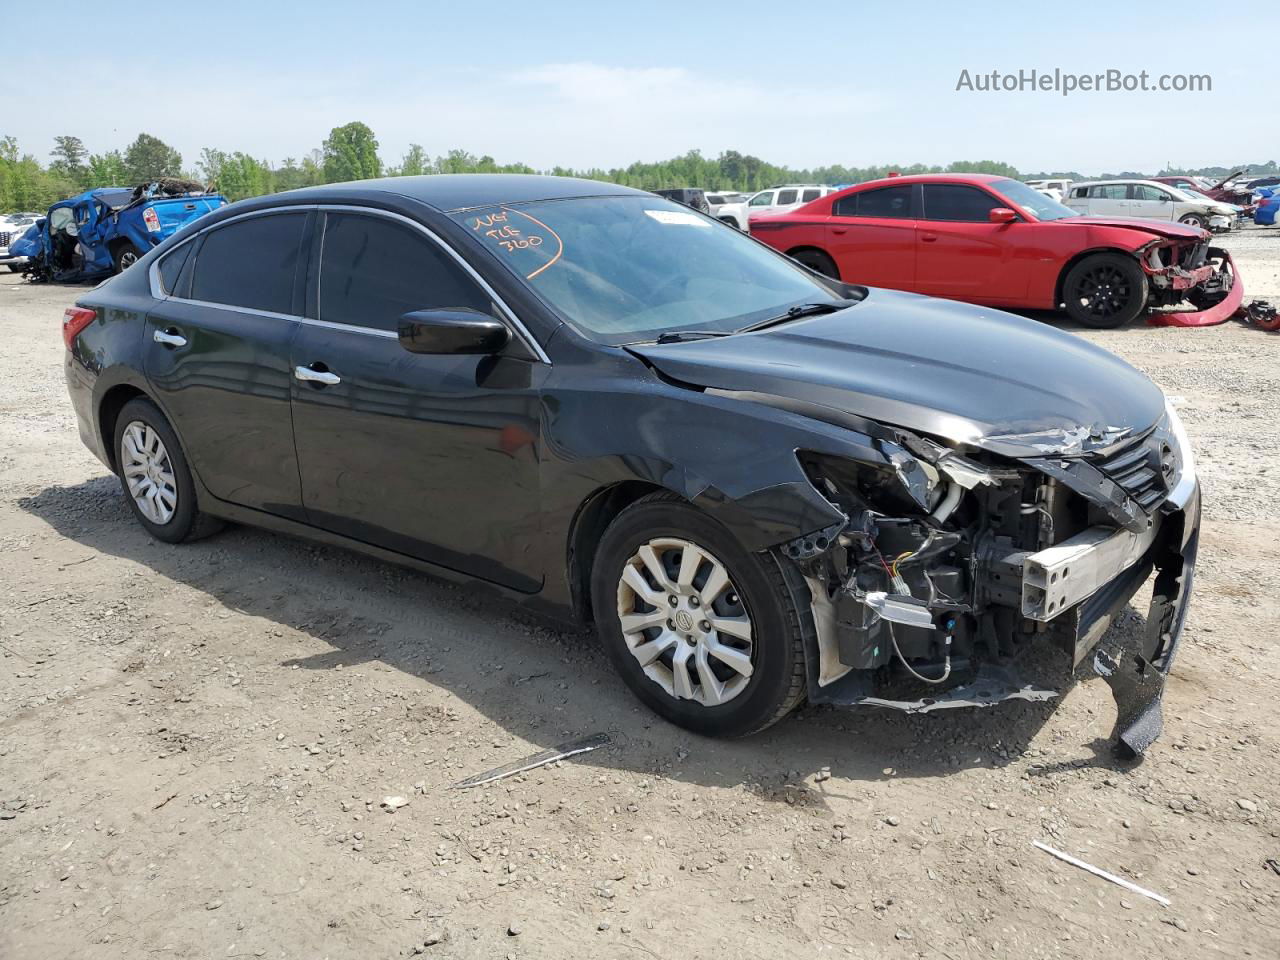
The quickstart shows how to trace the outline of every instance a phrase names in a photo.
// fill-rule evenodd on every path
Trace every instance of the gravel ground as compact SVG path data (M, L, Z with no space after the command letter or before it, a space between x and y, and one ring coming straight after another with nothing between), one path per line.
M588 636L557 631L471 593L352 554L241 527L178 549L151 541L131 519L114 480L79 443L62 381L59 318L79 291L0 278L0 610L0 958L386 958L420 954L445 957L772 958L780 956L1086 958L1110 956L1276 957L1280 951L1280 738L1275 717L1280 478L1280 337L1234 323L1208 330L1132 329L1082 334L1133 361L1177 397L1198 451L1207 504L1196 599L1166 703L1166 733L1140 766L1117 765L1106 743L1116 711L1102 681L1080 679L1059 702L917 716L807 709L763 735L730 744L699 739L661 722L635 704ZM610 734L612 746L487 788L451 790L462 777L597 730ZM1280 300L1280 229L1247 229L1228 239L1251 295ZM1168 908L1082 872L1033 848L1037 838L1169 897ZM380 807L390 794L410 801L391 814ZM1144 606L1114 629L1140 629Z

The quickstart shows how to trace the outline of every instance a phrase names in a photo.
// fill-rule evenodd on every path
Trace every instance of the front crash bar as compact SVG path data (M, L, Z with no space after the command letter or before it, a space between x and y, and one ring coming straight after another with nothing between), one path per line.
M1203 327L1224 323L1241 310L1244 296L1244 286L1239 273L1229 252L1223 251L1226 258L1226 265L1230 266L1233 279L1232 286L1226 297L1219 303L1204 310L1189 312L1163 312L1148 314L1147 325L1161 327Z

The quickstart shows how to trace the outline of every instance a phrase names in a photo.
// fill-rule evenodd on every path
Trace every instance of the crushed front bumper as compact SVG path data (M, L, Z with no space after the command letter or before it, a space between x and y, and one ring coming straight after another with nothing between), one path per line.
M1113 617L1155 569L1155 581L1144 634L1127 640L1107 640L1094 648L1093 669L1108 682L1118 707L1115 735L1118 748L1130 756L1140 756L1162 731L1162 702L1164 687L1183 633L1192 591L1200 528L1200 488L1194 479L1185 487L1176 488L1161 509L1164 515L1161 533L1142 563L1137 564L1082 605L1082 639L1100 638Z
M1244 287L1229 252L1216 249L1212 252L1222 255L1224 262L1222 270L1216 271L1208 267L1202 267L1194 271L1188 271L1186 277L1178 277L1173 283L1174 289L1191 289L1219 279L1218 273L1228 273L1230 285L1225 298L1212 306L1193 312L1167 312L1149 313L1147 320L1148 325L1167 327L1202 327L1224 323L1240 311L1244 296Z
M1096 577L1086 595L1058 594L1040 589L1051 572L1033 563L1024 567L1024 611L1050 628L1045 637L1069 653L1075 666L1092 656L1093 669L1109 684L1118 707L1114 734L1117 750L1128 757L1140 756L1161 733L1163 689L1183 632L1192 589L1200 522L1200 489L1193 473L1178 484L1158 510L1159 515L1146 533L1121 532L1091 548L1091 562L1079 564L1078 574ZM813 648L809 657L809 702L849 707L873 706L917 714L955 707L984 707L1011 700L1041 701L1057 697L1058 691L1030 683L1011 666L984 662L972 666L967 680L923 691L881 686L869 670L854 670L840 660L839 639L843 626L835 604L826 598L815 580L807 583L813 617ZM1145 633L1115 631L1112 637L1106 631L1154 572L1155 578ZM1051 618L1046 605L1056 599L1072 605ZM1028 558L1051 559L1052 549Z

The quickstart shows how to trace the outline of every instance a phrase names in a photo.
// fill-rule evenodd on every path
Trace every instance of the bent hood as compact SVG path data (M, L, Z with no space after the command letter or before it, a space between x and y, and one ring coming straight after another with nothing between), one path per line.
M707 389L740 394L830 422L846 423L852 415L1017 457L1082 453L1146 431L1164 415L1164 395L1146 376L1115 356L1077 337L1001 311L888 290L871 289L866 299L836 313L795 321L755 333L681 343L636 345L628 348L669 378Z
M1081 225L1131 229L1175 240L1199 240L1205 236L1205 231L1196 227L1184 225L1179 222L1138 218L1124 218L1093 216L1080 216L1051 221L1051 223L1071 225Z

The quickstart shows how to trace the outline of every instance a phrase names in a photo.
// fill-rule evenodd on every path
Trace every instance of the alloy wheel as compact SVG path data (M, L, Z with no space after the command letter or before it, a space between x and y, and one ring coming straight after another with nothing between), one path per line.
M640 546L624 566L617 588L617 611L624 641L647 677L662 687L670 697L690 700L709 707L725 704L746 690L754 670L753 622L723 563L708 551L686 539L655 538Z
M1080 276L1076 282L1075 296L1085 311L1096 318L1103 319L1118 315L1124 310L1133 294L1130 282L1121 270L1110 264L1103 263L1095 266Z
M134 265L139 259L136 253L130 250L122 253L120 257L120 269L122 271Z
M129 493L138 509L146 519L157 525L164 525L172 519L177 507L177 483L168 453L157 431L143 421L130 421L124 430L121 439L120 462Z

